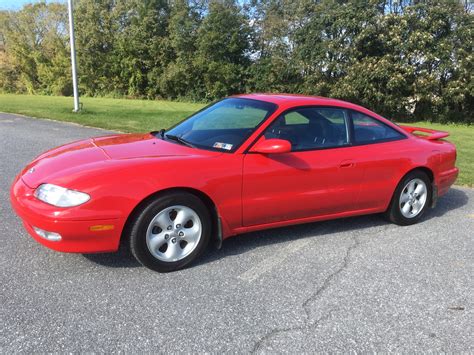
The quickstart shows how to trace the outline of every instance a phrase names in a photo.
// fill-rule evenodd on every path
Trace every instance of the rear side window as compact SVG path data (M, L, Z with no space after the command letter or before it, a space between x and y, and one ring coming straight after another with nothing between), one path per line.
M354 139L356 144L366 144L373 143L396 140L403 139L404 137L401 133L381 122L373 118L361 113L356 111L352 111L352 118L354 130Z

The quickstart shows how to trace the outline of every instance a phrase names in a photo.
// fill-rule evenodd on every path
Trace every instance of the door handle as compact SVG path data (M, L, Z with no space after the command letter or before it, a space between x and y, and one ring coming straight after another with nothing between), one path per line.
M352 161L344 161L340 163L340 168L347 168L352 167L354 166L354 162Z

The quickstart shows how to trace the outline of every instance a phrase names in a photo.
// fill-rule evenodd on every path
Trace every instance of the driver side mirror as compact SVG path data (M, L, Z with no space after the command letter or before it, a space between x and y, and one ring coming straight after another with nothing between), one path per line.
M287 153L291 152L291 144L289 141L281 139L265 139L267 140L262 140L258 142L251 148L250 152L265 154L276 154Z

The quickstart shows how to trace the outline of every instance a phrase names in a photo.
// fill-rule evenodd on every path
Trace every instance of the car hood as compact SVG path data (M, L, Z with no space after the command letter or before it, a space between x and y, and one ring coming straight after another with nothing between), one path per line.
M201 155L216 155L221 153L191 148L159 139L150 134L122 134L88 139L75 142L58 147L48 151L39 156L24 169L21 174L23 180L29 187L34 188L42 183L51 182L56 177L71 174L86 173L91 169L99 169L103 166L102 162L135 159L155 159Z

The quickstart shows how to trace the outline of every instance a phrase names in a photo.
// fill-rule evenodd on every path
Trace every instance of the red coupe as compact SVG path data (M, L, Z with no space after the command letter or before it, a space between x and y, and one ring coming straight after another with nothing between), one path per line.
M347 102L328 98L288 95L249 94L226 98L205 108L170 129L143 134L122 134L77 141L49 151L39 156L20 173L11 187L11 202L28 232L40 243L52 249L65 252L88 253L117 251L120 242L127 243L135 257L144 265L154 270L164 272L183 268L199 256L212 239L220 246L222 240L237 234L274 227L373 213L384 213L389 220L402 226L418 222L428 207L435 205L437 197L446 193L457 177L455 146L443 139L448 133L418 128L399 126L364 108Z

